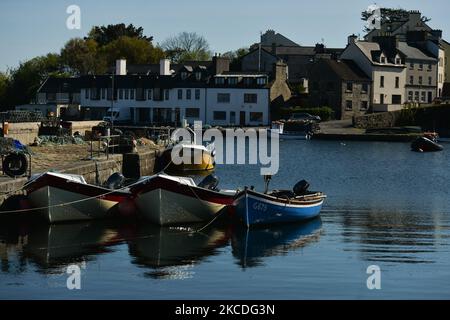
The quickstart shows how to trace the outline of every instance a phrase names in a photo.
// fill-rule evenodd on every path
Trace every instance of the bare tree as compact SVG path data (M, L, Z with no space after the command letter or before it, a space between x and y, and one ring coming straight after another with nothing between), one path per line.
M207 40L202 36L194 32L182 32L175 36L170 37L161 44L161 48L165 51L167 57L171 59L174 62L182 62L188 60L200 61L205 60L209 60L212 55Z

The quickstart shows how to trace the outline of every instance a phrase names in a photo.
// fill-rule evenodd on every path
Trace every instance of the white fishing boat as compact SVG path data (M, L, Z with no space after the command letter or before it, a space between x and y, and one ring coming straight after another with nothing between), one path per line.
M153 223L160 225L172 225L186 223L192 223L212 220L223 209L233 203L235 191L225 191L217 189L218 179L210 175L205 178L201 183L197 185L192 178L170 176L165 174L158 174L150 177L144 177L130 187L136 205L139 210L138 214Z
M126 191L116 191L103 187L87 184L84 178L79 175L66 174L50 172L45 173L32 176L24 188L33 207L50 223L73 221L98 219L105 218L112 215L114 209L116 209L121 202L125 201L130 197L130 193Z

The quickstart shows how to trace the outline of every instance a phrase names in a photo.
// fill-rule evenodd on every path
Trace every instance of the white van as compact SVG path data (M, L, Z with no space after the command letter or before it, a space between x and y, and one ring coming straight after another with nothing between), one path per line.
M115 122L127 122L131 120L131 117L130 108L114 108L114 110L113 111L110 107L107 111L106 115L103 119L103 121L108 122L112 122L112 120Z

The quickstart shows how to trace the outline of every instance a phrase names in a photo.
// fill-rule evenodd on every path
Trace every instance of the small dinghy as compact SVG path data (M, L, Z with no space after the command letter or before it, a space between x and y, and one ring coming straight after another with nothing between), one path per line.
M272 176L265 176L266 186L266 190L264 194L247 188L236 196L235 203L237 217L248 227L255 225L263 225L290 222L297 222L311 219L317 217L320 213L324 200L327 197L321 192L308 192L309 184L303 180L296 184L292 191L288 190L276 190L269 192L268 186Z
M227 206L232 205L236 191L226 191L217 189L219 181L215 176L211 175L207 176L201 183L197 185L192 178L172 176L164 174L158 174L156 175L142 178L130 188L140 215L151 222L162 226L209 221L216 217L219 212Z
M412 151L419 152L433 152L442 151L443 147L436 142L426 137L418 137L411 145L411 147Z
M126 191L115 190L95 185L87 184L83 176L50 172L45 173L32 176L25 186L24 189L32 206L38 210L48 222L53 223L84 220L89 220L106 218L112 215L114 209L116 209L120 203L129 199L130 193ZM108 179L108 184L112 186L118 187L117 174Z

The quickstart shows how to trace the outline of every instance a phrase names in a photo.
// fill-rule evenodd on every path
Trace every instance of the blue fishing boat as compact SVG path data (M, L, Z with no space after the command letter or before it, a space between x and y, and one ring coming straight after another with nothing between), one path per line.
M266 191L262 193L246 188L236 196L234 203L236 210L237 218L243 222L247 227L254 225L261 225L291 222L298 222L312 219L319 216L324 200L327 197L321 192L308 192L309 184L303 180L296 184L292 191L288 190L275 190L268 193L268 184L271 177L265 177L266 181Z

